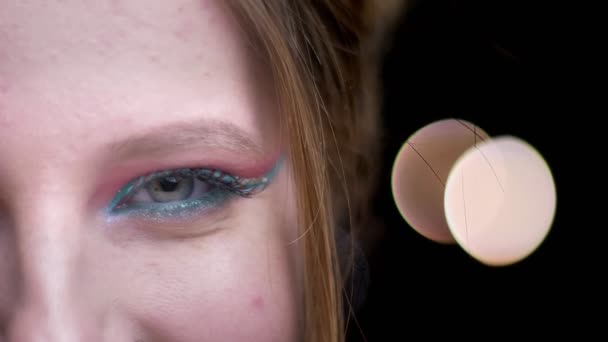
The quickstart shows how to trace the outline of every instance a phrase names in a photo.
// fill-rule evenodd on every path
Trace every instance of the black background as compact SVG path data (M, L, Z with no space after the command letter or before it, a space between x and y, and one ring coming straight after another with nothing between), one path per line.
M561 77L554 65L556 51L549 51L551 39L546 34L549 22L543 9L532 8L533 1L504 1L420 0L413 2L398 26L392 43L386 53L382 75L384 86L383 162L378 194L370 203L384 223L382 238L367 255L371 270L371 283L365 304L349 325L349 341L383 341L426 340L443 334L456 339L482 335L489 339L507 336L526 337L532 331L550 335L578 327L578 321L596 307L605 312L605 307L579 299L591 281L583 269L591 263L581 256L584 249L578 228L565 222L574 215L569 208L575 197L566 195L570 190L568 169L577 159L576 146L585 146L571 141L562 125L576 113L564 113L566 105ZM390 188L390 177L393 161L403 143L418 129L434 121L445 118L459 118L475 123L492 136L507 134L524 139L540 152L552 170L557 189L557 211L551 231L540 247L529 257L514 265L497 268L485 266L471 258L458 246L440 245L424 238L407 225L395 207ZM589 320L578 333L586 333L592 325ZM580 312L577 308L583 303L592 307Z

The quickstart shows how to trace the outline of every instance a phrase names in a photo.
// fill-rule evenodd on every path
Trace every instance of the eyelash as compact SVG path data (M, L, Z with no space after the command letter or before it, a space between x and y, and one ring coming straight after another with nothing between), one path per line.
M276 166L269 174L256 178L243 178L229 174L217 169L199 168L185 168L155 172L135 179L121 189L110 204L109 211L111 215L131 214L135 213L154 218L164 218L176 216L181 216L202 210L220 207L234 195L247 198L255 195L261 192L267 187L277 168ZM201 181L212 188L199 199L180 200L168 202L158 202L129 206L129 201L141 191L147 191L147 186L156 180L169 179L191 179Z

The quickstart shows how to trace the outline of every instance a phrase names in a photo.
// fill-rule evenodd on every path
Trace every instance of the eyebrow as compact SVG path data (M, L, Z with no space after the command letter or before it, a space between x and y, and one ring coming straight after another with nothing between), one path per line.
M202 120L193 122L182 122L174 123L152 129L141 134L130 137L122 141L112 143L110 149L114 154L122 156L152 154L170 150L185 148L196 146L214 147L241 152L247 152L262 155L263 151L262 147L251 139L249 135L242 129L236 125L231 123L214 120Z

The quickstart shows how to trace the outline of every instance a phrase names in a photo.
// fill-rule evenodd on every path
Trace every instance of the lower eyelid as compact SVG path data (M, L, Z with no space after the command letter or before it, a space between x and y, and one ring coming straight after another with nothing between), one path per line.
M116 241L132 240L136 238L163 239L184 239L201 237L234 226L226 223L226 221L234 216L236 207L233 207L233 200L237 199L235 195L234 198L227 201L221 206L193 210L190 214L179 215L175 214L170 216L156 215L148 213L136 213L107 217L108 232Z
M136 217L158 220L159 219L168 219L181 218L203 214L207 211L212 209L221 208L235 195L226 190L214 190L203 197L199 199L192 199L174 202L158 203L148 203L120 209L116 214L121 216Z

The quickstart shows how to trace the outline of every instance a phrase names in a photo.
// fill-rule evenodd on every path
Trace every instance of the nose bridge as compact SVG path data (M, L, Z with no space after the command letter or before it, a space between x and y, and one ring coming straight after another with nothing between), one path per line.
M75 289L75 274L80 253L79 243L80 237L79 217L69 196L59 191L53 191L54 187L41 186L38 193L19 200L14 221L15 249L17 264L14 281L17 285L17 295L10 313L8 332L9 341L37 342L58 341L77 341L78 320L78 303L73 294Z
M69 210L73 207L69 196L56 194L52 192L45 193L41 192L38 196L28 198L19 211L15 223L16 247L25 290L35 293L49 292L56 296L67 284L79 252L79 219L74 210Z
M9 323L7 331L7 342L72 342L81 341L80 334L80 328L77 323L75 317L66 310L62 312L62 307L51 308L47 306L41 306L34 301L26 304L14 315Z
M23 158L17 168L8 174L8 183L4 193L8 203L8 215L11 220L12 241L15 257L17 261L21 292L28 294L37 294L43 298L44 293L55 293L65 286L74 260L79 252L78 248L80 216L77 207L80 195L73 183L74 176L69 167L59 159L53 160L44 159L39 155Z

